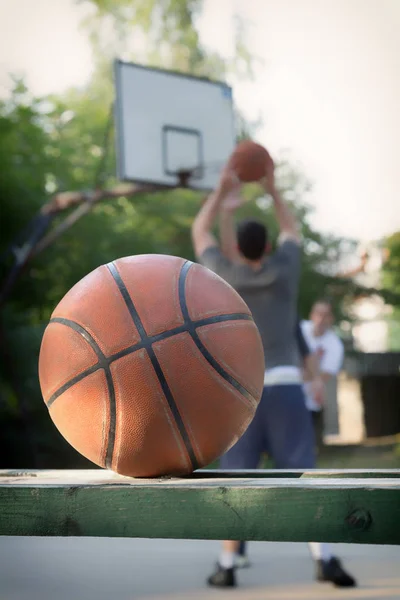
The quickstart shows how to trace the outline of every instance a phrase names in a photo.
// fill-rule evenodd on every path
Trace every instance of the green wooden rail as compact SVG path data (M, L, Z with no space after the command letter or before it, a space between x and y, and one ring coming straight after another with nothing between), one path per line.
M400 470L292 471L198 471L188 478L130 479L100 469L72 471L0 471L0 535L27 536L80 536L209 539L238 539L299 542L316 541L378 544L400 544Z

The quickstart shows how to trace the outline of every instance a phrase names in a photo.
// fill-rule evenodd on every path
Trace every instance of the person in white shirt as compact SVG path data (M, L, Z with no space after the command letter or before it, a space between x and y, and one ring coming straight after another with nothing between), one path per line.
M318 362L320 379L326 384L330 378L336 376L342 367L344 355L344 345L332 328L334 321L332 306L329 300L322 299L316 301L312 307L309 320L300 323L303 336L310 351ZM323 393L316 398L311 384L307 379L307 371L305 371L304 378L305 395L307 408L312 412L317 442L321 444L323 436ZM315 561L326 564L333 560L330 545L325 543L309 543L310 550ZM347 585L355 585L355 579L346 573L344 579Z
M310 350L314 355L318 362L321 379L326 384L330 378L336 376L342 367L344 355L344 347L342 342L332 328L334 320L333 315L332 306L329 300L323 299L316 301L311 309L310 320L301 322L301 327L303 335ZM305 373L305 384L304 384L307 408L310 410L313 416L317 444L320 448L323 442L323 410L322 397L316 398L313 392L312 387Z

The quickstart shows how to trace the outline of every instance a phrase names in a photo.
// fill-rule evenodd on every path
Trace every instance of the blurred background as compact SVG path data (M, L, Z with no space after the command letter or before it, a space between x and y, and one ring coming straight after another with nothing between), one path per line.
M48 418L38 386L37 359L42 333L53 308L73 284L99 265L125 255L156 252L193 258L189 230L203 196L190 190L139 194L133 199L124 196L98 204L44 249L23 264L28 241L69 215L75 206L49 215L42 209L56 192L92 189L116 185L115 166L112 63L115 57L226 81L233 87L238 138L250 136L266 146L277 160L279 185L301 219L305 250L298 312L305 319L315 297L329 295L334 301L336 328L346 345L346 362L338 380L332 383L325 413L325 448L319 460L342 466L392 466L400 464L398 437L400 426L400 222L397 194L397 142L400 131L400 86L398 73L400 5L396 0L279 0L149 0L145 3L129 0L15 0L11 3L0 1L0 182L1 214L0 261L2 288L0 312L0 467L81 467L89 464L65 443ZM275 233L268 200L250 186L244 213L265 220Z
M76 203L47 210L55 193L108 188L117 185L112 110L114 92L112 62L116 58L225 81L233 87L238 138L251 137L268 147L278 165L278 184L300 218L305 243L299 305L300 316L305 319L315 298L328 295L333 300L337 332L345 343L346 356L342 372L330 385L324 419L325 445L320 449L319 466L345 468L400 468L400 216L398 196L398 141L400 137L399 0L74 0L0 0L0 468L95 468L68 445L53 426L40 394L37 365L41 336L54 307L73 284L97 266L123 256L142 253L165 253L193 259L189 228L204 196L191 190L145 193L105 200L76 216ZM204 598L214 594L204 589L203 580L219 548L216 542L117 540L40 540L31 538L0 543L1 578L9 600L25 598L132 598ZM243 588L234 594L239 598L400 598L397 548L341 548L339 552L362 579L362 590L342 591L317 587L312 582L312 567L304 545L255 544L251 555L255 569L243 575ZM264 220L277 238L270 205L255 186L249 186L243 214ZM67 216L71 225L33 256L32 244L51 226L56 228Z

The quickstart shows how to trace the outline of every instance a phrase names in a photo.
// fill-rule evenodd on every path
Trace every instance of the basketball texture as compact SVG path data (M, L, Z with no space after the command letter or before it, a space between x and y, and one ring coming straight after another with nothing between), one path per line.
M229 163L230 167L234 170L238 177L243 182L256 182L263 178L266 174L268 165L273 166L273 161L267 150L262 146L250 140L244 140L237 145L230 158Z
M127 476L144 477L188 474L200 467L207 465L231 447L248 427L259 401L263 387L264 361L261 340L247 305L227 283L208 269L180 258L163 255L142 255L120 259L96 269L75 285L57 306L44 333L39 360L39 374L42 393L52 419L61 433L76 450L95 463Z

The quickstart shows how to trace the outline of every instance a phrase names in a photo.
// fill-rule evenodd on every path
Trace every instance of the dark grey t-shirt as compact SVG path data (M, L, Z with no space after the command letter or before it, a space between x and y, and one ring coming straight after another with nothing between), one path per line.
M255 271L245 264L234 264L224 256L218 247L209 247L200 258L200 262L227 281L241 296L247 304L252 313L255 322L260 332L264 349L266 368L270 369L279 366L299 366L300 358L295 334L297 314L297 300L300 269L301 248L294 240L287 240L282 242L275 253L266 259L259 271Z

